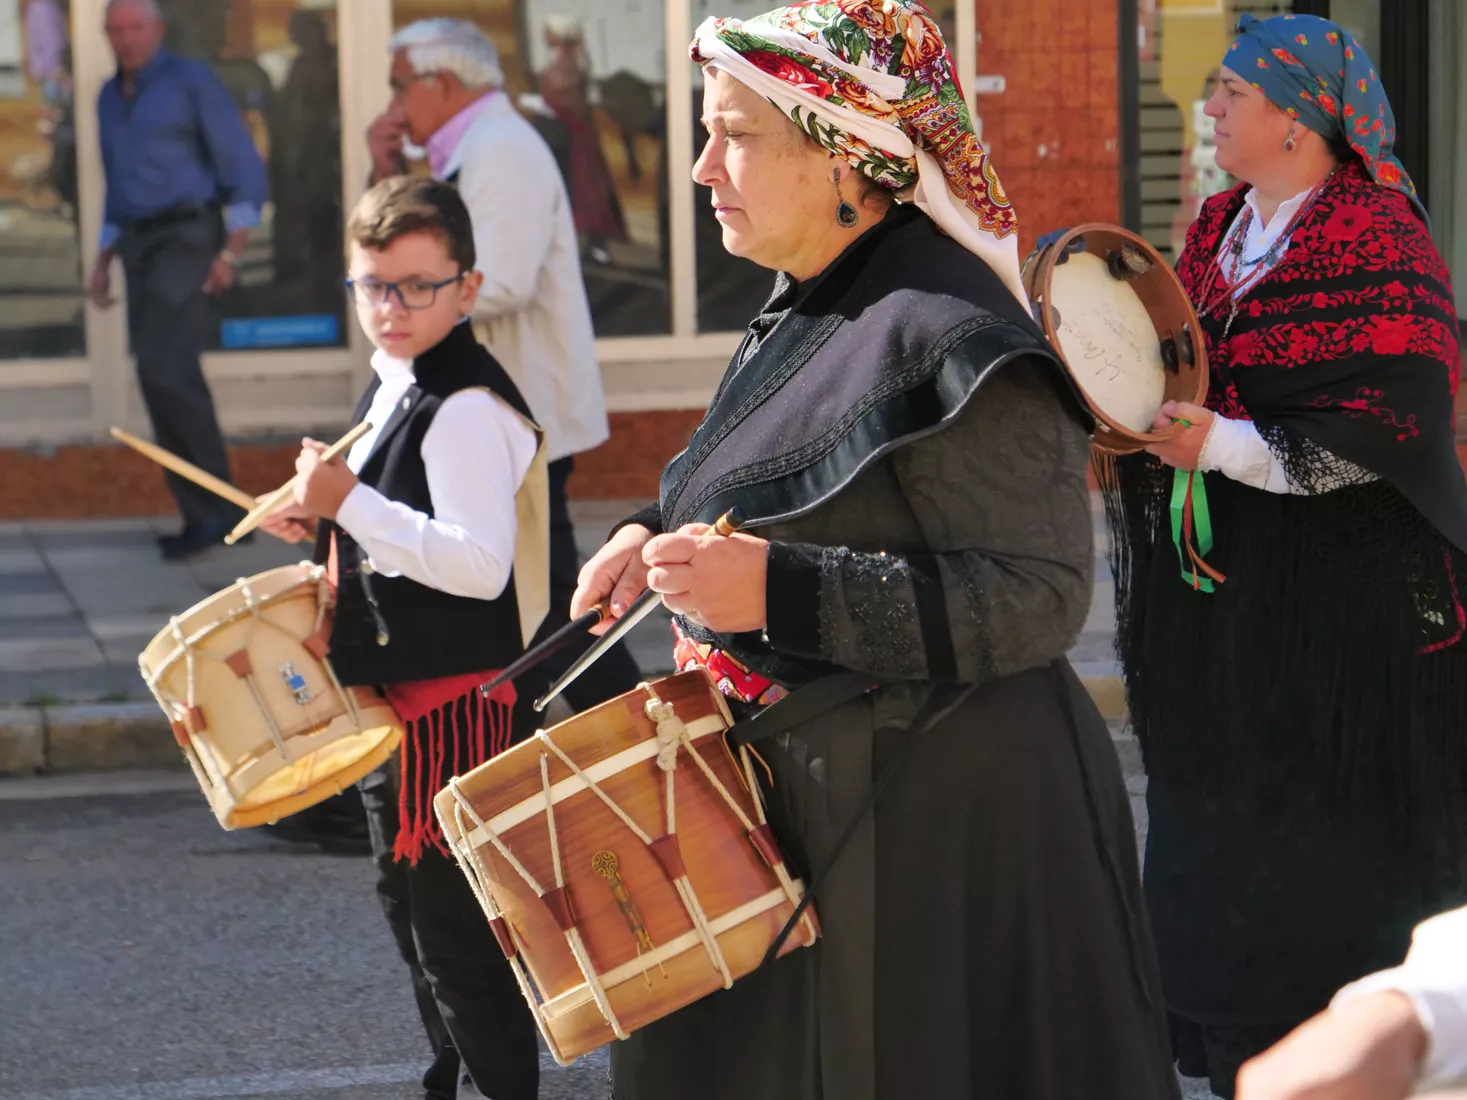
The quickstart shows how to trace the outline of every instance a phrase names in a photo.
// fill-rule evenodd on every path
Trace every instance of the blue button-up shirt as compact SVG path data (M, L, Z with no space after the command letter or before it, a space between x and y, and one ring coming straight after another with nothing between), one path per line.
M133 77L133 97L124 96L119 75L105 82L97 104L107 192L100 246L108 249L115 244L125 223L184 205L222 204L226 227L231 232L259 225L267 193L266 170L240 115L221 81L206 64L161 51Z

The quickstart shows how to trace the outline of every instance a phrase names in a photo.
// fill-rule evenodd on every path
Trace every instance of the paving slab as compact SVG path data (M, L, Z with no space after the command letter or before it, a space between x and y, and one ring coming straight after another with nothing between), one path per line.
M0 596L25 594L46 591L63 592L63 587L42 560L39 568L32 570L0 573Z
M45 562L39 551L28 538L16 539L4 538L0 540L0 577L18 574L25 575L41 574L46 572Z
M11 638L0 640L0 671L11 672L61 671L102 667L107 663L96 640L83 630L79 637L39 637Z
M8 629L11 620L26 619L69 618L76 616L76 609L69 597L58 589L51 591L43 590L0 594L0 630Z

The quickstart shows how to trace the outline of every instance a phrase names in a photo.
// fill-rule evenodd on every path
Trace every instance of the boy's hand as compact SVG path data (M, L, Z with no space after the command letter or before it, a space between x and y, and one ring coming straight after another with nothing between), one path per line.
M316 516L300 505L293 503L274 511L260 522L259 527L267 533L292 544L316 539ZM257 498L257 503L262 503L266 498L262 496Z
M295 501L310 514L335 521L338 510L358 482L358 478L347 465L343 455L327 462L320 457L328 449L328 445L306 437L302 442L302 450L296 461L297 477L294 492Z

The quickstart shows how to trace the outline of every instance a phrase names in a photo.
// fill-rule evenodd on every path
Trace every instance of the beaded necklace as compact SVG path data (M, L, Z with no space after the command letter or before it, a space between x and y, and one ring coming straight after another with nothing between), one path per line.
M1334 169L1312 189L1283 231L1266 251L1252 261L1243 259L1246 237L1254 217L1252 206L1247 207L1230 230L1225 252L1231 259L1230 267L1225 269L1222 257L1216 259L1223 284L1222 290L1206 300L1198 311L1199 319L1211 315L1225 302L1230 303L1229 313L1220 340L1226 340L1239 312L1241 298L1269 273L1290 240L1293 232L1335 174ZM1239 276L1243 268L1248 268L1246 275Z

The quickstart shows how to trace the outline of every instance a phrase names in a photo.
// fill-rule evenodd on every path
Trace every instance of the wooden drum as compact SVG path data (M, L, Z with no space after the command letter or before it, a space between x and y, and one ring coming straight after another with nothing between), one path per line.
M270 823L322 801L372 771L391 756L402 736L400 721L383 699L364 689L343 689L326 658L331 621L332 595L321 567L306 563L271 570L240 581L172 619L139 656L140 672L172 725L173 732L223 828L230 829Z
M747 748L736 761L722 738L732 719L703 672L693 671L658 680L553 727L453 781L434 800L439 820L512 966L551 1051L562 1065L734 982L758 966L803 895L803 886L789 875L765 819ZM780 952L814 944L819 927L808 909Z
M1200 405L1205 401L1208 385L1207 357L1196 315L1177 276L1148 242L1120 226L1096 223L1079 226L1027 259L1022 277L1037 320L1065 362L1096 420L1095 447L1113 454L1129 454L1180 432L1180 424L1153 432L1151 422L1166 400L1178 400Z

